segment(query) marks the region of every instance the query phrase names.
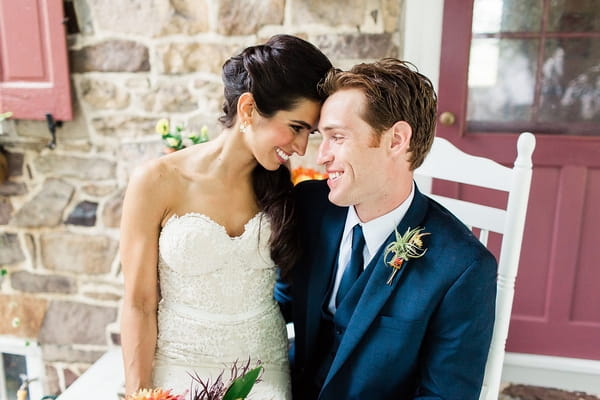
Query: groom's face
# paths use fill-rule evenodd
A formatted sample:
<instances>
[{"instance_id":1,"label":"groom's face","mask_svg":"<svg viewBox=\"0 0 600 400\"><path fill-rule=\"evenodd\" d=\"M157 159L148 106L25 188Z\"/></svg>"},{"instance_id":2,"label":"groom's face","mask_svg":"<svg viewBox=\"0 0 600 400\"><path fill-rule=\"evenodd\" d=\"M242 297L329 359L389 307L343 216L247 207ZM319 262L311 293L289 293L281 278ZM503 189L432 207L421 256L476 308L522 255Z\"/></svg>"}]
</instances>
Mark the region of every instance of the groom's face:
<instances>
[{"instance_id":1,"label":"groom's face","mask_svg":"<svg viewBox=\"0 0 600 400\"><path fill-rule=\"evenodd\" d=\"M391 169L389 165L390 156L385 145L387 141L384 132L380 142L375 139L375 133L373 129L362 117L366 99L361 89L352 88L338 91L332 94L325 102L322 108L319 129L323 136L323 140L319 148L318 162L326 167L329 177L327 182L330 189L329 200L333 203L340 206L355 205L359 216L362 220L360 209L376 209L385 195Z\"/></svg>"}]
</instances>

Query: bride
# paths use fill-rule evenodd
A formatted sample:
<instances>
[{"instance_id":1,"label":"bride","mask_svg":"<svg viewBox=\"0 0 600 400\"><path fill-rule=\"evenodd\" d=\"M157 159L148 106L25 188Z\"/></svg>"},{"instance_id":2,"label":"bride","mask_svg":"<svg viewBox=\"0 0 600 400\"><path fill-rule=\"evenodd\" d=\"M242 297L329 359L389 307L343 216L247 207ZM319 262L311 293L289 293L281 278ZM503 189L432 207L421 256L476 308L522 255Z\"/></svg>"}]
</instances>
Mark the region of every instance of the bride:
<instances>
[{"instance_id":1,"label":"bride","mask_svg":"<svg viewBox=\"0 0 600 400\"><path fill-rule=\"evenodd\" d=\"M121 258L125 283L121 331L127 395L141 388L159 387L181 393L191 387L190 374L213 381L223 370L225 380L234 361L260 361L264 368L262 381L254 387L250 398L265 400L291 399L285 323L272 296L277 267L292 265L297 252L294 226L291 222L293 211L290 176L286 163L292 154L304 155L309 134L316 129L323 96L318 90L318 82L332 66L326 56L307 41L288 35L276 35L265 44L247 48L224 63L222 75L225 89L224 115L219 118L225 129L216 139L164 156L143 165L133 173L125 196L121 226Z\"/></svg>"}]
</instances>

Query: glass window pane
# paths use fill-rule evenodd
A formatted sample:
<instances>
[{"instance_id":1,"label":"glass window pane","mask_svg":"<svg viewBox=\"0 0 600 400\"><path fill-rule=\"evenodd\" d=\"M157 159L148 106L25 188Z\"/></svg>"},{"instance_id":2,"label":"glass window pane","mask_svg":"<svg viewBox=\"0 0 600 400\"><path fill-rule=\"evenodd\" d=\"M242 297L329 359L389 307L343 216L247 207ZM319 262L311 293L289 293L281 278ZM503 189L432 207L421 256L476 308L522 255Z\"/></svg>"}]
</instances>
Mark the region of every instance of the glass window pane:
<instances>
[{"instance_id":1,"label":"glass window pane","mask_svg":"<svg viewBox=\"0 0 600 400\"><path fill-rule=\"evenodd\" d=\"M592 123L600 122L600 41L596 38L571 39L563 38L561 39L550 39L546 42L542 76L539 120L543 122L558 121Z\"/></svg>"},{"instance_id":2,"label":"glass window pane","mask_svg":"<svg viewBox=\"0 0 600 400\"><path fill-rule=\"evenodd\" d=\"M5 375L6 391L5 395L8 400L17 400L16 394L22 382L20 376L22 374L27 375L26 359L25 356L8 353L2 353L4 372ZM29 396L26 398L29 400Z\"/></svg>"},{"instance_id":3,"label":"glass window pane","mask_svg":"<svg viewBox=\"0 0 600 400\"><path fill-rule=\"evenodd\" d=\"M536 58L539 40L523 39L474 39L471 44L469 71L467 119L471 121L527 121L532 118L536 70Z\"/></svg>"},{"instance_id":4,"label":"glass window pane","mask_svg":"<svg viewBox=\"0 0 600 400\"><path fill-rule=\"evenodd\" d=\"M551 0L548 21L548 31L553 32L600 32L600 5L598 0L580 0L576 1L570 0Z\"/></svg>"},{"instance_id":5,"label":"glass window pane","mask_svg":"<svg viewBox=\"0 0 600 400\"><path fill-rule=\"evenodd\" d=\"M473 33L523 32L537 32L540 30L543 5L543 0L475 0L473 12L473 25L472 29Z\"/></svg>"}]
</instances>

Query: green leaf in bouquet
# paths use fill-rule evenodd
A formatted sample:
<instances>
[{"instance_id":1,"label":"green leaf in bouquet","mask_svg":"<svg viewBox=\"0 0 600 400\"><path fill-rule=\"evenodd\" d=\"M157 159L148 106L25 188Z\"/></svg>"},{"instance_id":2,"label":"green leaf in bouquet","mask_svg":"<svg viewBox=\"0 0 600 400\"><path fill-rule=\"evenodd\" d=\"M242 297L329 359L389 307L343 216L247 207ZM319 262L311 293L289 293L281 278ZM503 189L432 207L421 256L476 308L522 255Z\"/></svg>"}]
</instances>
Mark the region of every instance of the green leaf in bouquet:
<instances>
[{"instance_id":1,"label":"green leaf in bouquet","mask_svg":"<svg viewBox=\"0 0 600 400\"><path fill-rule=\"evenodd\" d=\"M263 368L262 366L258 366L233 381L224 395L223 400L232 400L245 399L248 395L252 389L260 374Z\"/></svg>"}]
</instances>

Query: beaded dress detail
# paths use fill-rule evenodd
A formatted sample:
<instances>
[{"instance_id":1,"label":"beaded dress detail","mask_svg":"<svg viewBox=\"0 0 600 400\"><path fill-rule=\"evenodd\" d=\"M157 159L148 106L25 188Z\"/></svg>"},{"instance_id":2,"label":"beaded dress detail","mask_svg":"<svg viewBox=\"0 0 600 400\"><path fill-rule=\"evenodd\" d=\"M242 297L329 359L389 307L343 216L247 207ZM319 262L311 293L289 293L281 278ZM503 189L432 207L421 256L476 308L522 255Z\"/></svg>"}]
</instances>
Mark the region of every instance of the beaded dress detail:
<instances>
[{"instance_id":1,"label":"beaded dress detail","mask_svg":"<svg viewBox=\"0 0 600 400\"><path fill-rule=\"evenodd\" d=\"M259 359L265 369L261 380L252 390L249 400L291 400L291 390L287 352L287 337L285 323L273 296L276 272L269 250L270 224L263 214L259 213L247 222L240 236L230 238L224 227L203 214L189 213L184 215L171 217L162 229L159 240L159 276L161 299L158 308L158 333L153 376L155 386L181 393L190 388L192 374L214 381L223 370L223 381L228 382L230 368L236 360L241 364L250 359L253 366Z\"/></svg>"}]
</instances>

